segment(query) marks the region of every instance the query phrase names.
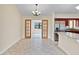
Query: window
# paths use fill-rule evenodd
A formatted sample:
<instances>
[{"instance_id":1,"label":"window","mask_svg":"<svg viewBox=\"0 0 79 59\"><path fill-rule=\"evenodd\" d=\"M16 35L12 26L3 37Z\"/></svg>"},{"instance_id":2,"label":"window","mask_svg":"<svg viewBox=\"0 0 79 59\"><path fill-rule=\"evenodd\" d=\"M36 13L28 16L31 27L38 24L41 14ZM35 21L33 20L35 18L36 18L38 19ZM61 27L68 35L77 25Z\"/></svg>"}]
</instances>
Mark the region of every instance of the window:
<instances>
[{"instance_id":1,"label":"window","mask_svg":"<svg viewBox=\"0 0 79 59\"><path fill-rule=\"evenodd\" d=\"M35 29L41 29L42 27L42 26L41 22L36 22L34 26Z\"/></svg>"}]
</instances>

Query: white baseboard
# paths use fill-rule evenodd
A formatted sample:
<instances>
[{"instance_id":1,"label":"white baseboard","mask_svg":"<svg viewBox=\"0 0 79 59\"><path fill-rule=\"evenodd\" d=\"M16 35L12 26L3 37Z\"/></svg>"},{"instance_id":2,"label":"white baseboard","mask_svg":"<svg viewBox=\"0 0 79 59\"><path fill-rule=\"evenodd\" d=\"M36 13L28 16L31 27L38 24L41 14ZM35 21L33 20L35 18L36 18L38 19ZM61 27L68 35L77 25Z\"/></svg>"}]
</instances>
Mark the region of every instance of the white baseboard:
<instances>
[{"instance_id":1,"label":"white baseboard","mask_svg":"<svg viewBox=\"0 0 79 59\"><path fill-rule=\"evenodd\" d=\"M17 40L11 44L3 50L0 52L0 55L7 51L7 50L15 44L20 40L22 39L19 39Z\"/></svg>"}]
</instances>

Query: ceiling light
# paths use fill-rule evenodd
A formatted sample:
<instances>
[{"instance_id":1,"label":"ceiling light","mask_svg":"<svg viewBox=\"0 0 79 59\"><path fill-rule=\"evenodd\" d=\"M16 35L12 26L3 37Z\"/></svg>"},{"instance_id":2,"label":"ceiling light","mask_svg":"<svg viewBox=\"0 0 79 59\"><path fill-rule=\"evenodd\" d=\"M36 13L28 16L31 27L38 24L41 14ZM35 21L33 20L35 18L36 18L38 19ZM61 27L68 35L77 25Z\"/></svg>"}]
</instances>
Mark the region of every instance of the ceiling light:
<instances>
[{"instance_id":1,"label":"ceiling light","mask_svg":"<svg viewBox=\"0 0 79 59\"><path fill-rule=\"evenodd\" d=\"M40 14L40 12L38 10L38 4L35 4L36 8L33 12L32 10L32 14L35 16L39 16Z\"/></svg>"},{"instance_id":2,"label":"ceiling light","mask_svg":"<svg viewBox=\"0 0 79 59\"><path fill-rule=\"evenodd\" d=\"M79 6L74 7L78 10L79 10Z\"/></svg>"}]
</instances>

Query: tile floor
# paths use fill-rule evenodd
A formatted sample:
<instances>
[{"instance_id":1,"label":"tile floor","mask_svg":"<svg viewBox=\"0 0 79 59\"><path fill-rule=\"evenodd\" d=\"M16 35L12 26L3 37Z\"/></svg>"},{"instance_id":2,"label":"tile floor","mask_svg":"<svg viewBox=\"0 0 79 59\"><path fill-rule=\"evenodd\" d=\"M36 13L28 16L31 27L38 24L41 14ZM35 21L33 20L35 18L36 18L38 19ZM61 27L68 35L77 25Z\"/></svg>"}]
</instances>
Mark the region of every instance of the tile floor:
<instances>
[{"instance_id":1,"label":"tile floor","mask_svg":"<svg viewBox=\"0 0 79 59\"><path fill-rule=\"evenodd\" d=\"M34 38L32 39L23 39L21 40L10 48L5 52L4 51L3 55L64 55L65 54L62 50L57 47L57 45L56 45L51 41L53 40L47 39L40 39Z\"/></svg>"}]
</instances>

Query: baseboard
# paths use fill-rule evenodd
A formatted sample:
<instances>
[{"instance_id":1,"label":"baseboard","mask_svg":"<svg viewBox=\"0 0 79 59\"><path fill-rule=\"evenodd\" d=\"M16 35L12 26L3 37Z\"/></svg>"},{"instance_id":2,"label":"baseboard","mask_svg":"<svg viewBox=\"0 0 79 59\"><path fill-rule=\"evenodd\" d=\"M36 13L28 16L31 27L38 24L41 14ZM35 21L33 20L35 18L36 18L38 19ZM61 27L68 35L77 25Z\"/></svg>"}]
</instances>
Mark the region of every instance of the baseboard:
<instances>
[{"instance_id":1,"label":"baseboard","mask_svg":"<svg viewBox=\"0 0 79 59\"><path fill-rule=\"evenodd\" d=\"M11 44L3 50L0 52L0 55L7 51L7 50L15 44L20 40L22 39L19 39L17 40Z\"/></svg>"}]
</instances>

